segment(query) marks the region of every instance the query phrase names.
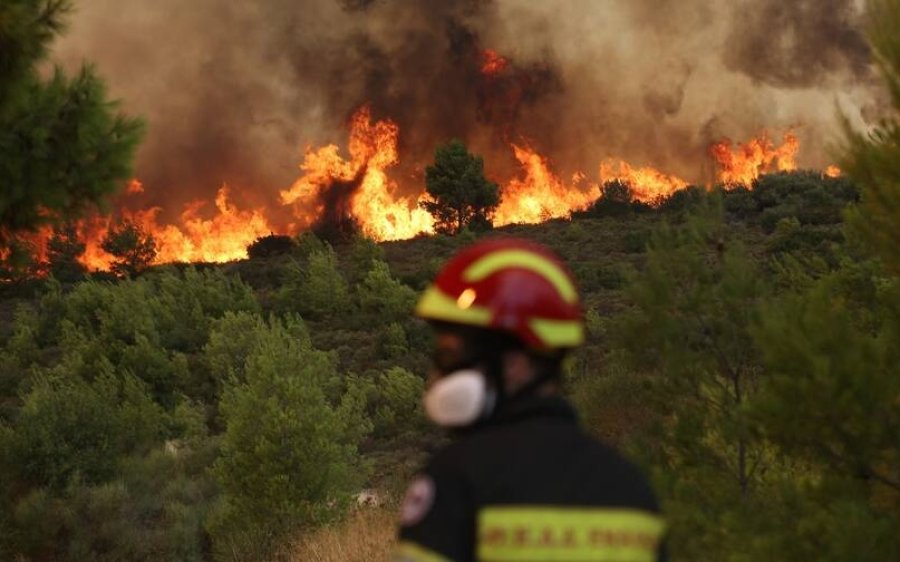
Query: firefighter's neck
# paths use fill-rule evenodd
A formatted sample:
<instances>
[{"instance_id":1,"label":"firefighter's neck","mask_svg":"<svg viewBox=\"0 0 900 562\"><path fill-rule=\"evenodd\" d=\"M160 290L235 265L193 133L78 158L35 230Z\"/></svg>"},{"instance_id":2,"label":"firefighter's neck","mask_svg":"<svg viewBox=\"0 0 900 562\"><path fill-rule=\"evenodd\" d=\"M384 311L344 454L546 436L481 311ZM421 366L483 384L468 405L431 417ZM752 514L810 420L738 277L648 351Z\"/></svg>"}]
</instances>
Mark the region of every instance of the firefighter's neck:
<instances>
[{"instance_id":1,"label":"firefighter's neck","mask_svg":"<svg viewBox=\"0 0 900 562\"><path fill-rule=\"evenodd\" d=\"M522 389L531 384L541 373L535 364L527 354L519 351L511 351L504 354L502 363L503 367L503 374L504 394L511 396L516 394ZM555 381L551 380L545 382L533 391L535 395L548 396L557 395L561 393L560 385Z\"/></svg>"}]
</instances>

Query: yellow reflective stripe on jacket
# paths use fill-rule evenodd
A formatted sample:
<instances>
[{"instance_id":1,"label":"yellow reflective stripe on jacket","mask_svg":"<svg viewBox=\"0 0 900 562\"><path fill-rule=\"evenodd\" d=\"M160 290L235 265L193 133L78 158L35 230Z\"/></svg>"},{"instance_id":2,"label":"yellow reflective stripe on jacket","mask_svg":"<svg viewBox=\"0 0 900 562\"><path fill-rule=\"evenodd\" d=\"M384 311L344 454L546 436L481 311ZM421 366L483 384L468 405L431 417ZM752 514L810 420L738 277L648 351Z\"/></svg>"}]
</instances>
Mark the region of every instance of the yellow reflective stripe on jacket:
<instances>
[{"instance_id":1,"label":"yellow reflective stripe on jacket","mask_svg":"<svg viewBox=\"0 0 900 562\"><path fill-rule=\"evenodd\" d=\"M418 544L408 541L400 541L396 548L393 558L394 562L451 562L450 560Z\"/></svg>"},{"instance_id":2,"label":"yellow reflective stripe on jacket","mask_svg":"<svg viewBox=\"0 0 900 562\"><path fill-rule=\"evenodd\" d=\"M656 560L656 553L664 528L661 518L649 512L627 509L576 508L523 506L505 506L484 508L478 515L478 559L485 562L530 561L587 561L652 562Z\"/></svg>"}]
</instances>

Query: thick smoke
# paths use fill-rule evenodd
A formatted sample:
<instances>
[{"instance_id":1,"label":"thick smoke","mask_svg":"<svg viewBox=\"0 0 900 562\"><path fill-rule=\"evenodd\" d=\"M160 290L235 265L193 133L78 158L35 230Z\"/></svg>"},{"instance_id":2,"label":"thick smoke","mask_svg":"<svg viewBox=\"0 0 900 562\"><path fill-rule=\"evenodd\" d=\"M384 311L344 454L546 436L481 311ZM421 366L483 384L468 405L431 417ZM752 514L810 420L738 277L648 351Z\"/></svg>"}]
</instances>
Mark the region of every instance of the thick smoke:
<instances>
[{"instance_id":1,"label":"thick smoke","mask_svg":"<svg viewBox=\"0 0 900 562\"><path fill-rule=\"evenodd\" d=\"M823 85L835 75L863 79L868 75L870 56L868 46L860 30L860 22L854 6L845 0L797 0L790 2L779 0L754 1L737 7L731 27L734 38L726 55L726 65L762 82L781 87L800 88Z\"/></svg>"},{"instance_id":2,"label":"thick smoke","mask_svg":"<svg viewBox=\"0 0 900 562\"><path fill-rule=\"evenodd\" d=\"M869 83L869 55L859 33L860 7L851 0L658 2L654 0L535 2L524 0L268 0L235 3L220 0L83 0L55 54L67 66L93 60L127 110L147 118L149 135L140 153L137 172L147 188L146 203L161 205L170 217L190 198L209 198L223 182L232 186L241 204L272 203L296 176L304 147L328 142L345 143L347 118L364 102L378 118L388 117L399 123L401 165L393 177L410 191L422 189L422 171L438 143L458 136L486 157L488 171L504 179L515 170L508 142L526 140L551 157L562 173L581 169L593 175L602 158L619 157L699 181L705 180L706 144L719 137L748 138L766 127L777 130L796 125L804 145L800 163L818 167L828 161L824 148L834 137L836 100L858 121L873 111L879 96ZM509 58L509 66L492 78L480 72L485 48Z\"/></svg>"}]
</instances>

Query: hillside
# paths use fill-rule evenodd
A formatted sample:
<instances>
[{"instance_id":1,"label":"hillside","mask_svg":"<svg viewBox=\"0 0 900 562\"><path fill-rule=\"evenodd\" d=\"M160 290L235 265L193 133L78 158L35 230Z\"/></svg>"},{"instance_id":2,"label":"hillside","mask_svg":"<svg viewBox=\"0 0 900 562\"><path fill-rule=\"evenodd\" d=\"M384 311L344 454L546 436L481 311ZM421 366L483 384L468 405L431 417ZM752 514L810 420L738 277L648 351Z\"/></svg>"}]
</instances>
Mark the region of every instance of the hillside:
<instances>
[{"instance_id":1,"label":"hillside","mask_svg":"<svg viewBox=\"0 0 900 562\"><path fill-rule=\"evenodd\" d=\"M79 282L37 280L2 287L3 347L0 353L0 478L2 493L0 557L36 560L268 559L292 538L342 518L359 490L372 488L390 507L417 466L444 438L425 423L418 403L429 364L429 335L425 325L409 316L417 295L451 254L477 237L467 232L455 237L433 236L380 244L358 238L329 244L307 233L279 253L222 265L172 265L152 268L134 280L115 280L104 274ZM674 542L689 553L698 508L720 513L746 486L731 489L727 472L708 479L720 487L722 504L686 508L683 493L702 480L667 457L661 443L680 448L678 438L659 432L673 413L726 427L743 419L740 411L711 414L661 377L668 371L704 388L716 382L716 369L694 371L720 342L738 369L763 370L743 312L837 269L847 259L841 213L858 195L850 181L800 172L762 176L752 187L705 195L699 190L684 191L657 205L599 203L570 219L499 228L484 236L520 236L548 245L566 258L583 293L590 338L569 363L569 391L591 431L618 445L651 470L676 524ZM659 300L668 281L696 288ZM747 294L739 281L753 278L766 290ZM693 337L694 316L709 322ZM728 432L717 455L729 458ZM769 483L759 482L762 498L773 494ZM699 453L687 447L680 458Z\"/></svg>"}]
</instances>

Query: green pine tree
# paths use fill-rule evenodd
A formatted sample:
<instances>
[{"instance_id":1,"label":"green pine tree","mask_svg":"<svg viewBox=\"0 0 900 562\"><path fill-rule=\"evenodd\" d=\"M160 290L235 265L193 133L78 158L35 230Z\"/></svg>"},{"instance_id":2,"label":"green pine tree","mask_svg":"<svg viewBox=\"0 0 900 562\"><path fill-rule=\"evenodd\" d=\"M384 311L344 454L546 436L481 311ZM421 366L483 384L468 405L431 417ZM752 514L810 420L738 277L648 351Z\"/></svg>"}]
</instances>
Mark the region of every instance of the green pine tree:
<instances>
[{"instance_id":1,"label":"green pine tree","mask_svg":"<svg viewBox=\"0 0 900 562\"><path fill-rule=\"evenodd\" d=\"M794 289L766 306L755 335L771 374L755 410L767 435L787 453L810 467L806 479L793 481L785 493L790 521L799 532L781 542L780 550L793 550L792 560L890 560L900 558L900 298L900 34L900 0L872 0L870 42L893 99L893 111L868 135L848 129L842 166L862 189L862 202L850 212L845 231L849 242L842 252L840 266L818 277L798 275Z\"/></svg>"},{"instance_id":2,"label":"green pine tree","mask_svg":"<svg viewBox=\"0 0 900 562\"><path fill-rule=\"evenodd\" d=\"M131 162L142 133L142 122L117 112L116 104L108 101L103 83L88 64L71 78L57 67L48 78L42 77L38 67L45 62L51 42L63 30L66 17L72 10L72 0L11 0L0 3L0 247L5 246L16 233L32 230L43 223L76 217L92 205L101 204L110 195L122 187L131 174Z\"/></svg>"},{"instance_id":3,"label":"green pine tree","mask_svg":"<svg viewBox=\"0 0 900 562\"><path fill-rule=\"evenodd\" d=\"M735 547L732 534L741 529L741 512L752 509L766 493L763 475L775 468L769 445L754 430L754 423L748 414L763 374L751 333L756 304L770 292L759 268L735 235L735 225L725 224L720 194L712 194L680 226L664 226L652 236L643 270L634 274L626 292L635 307L606 329L625 352L633 384L611 380L606 391L623 391L626 396L608 396L601 412L638 393L643 404L652 404L649 422L640 434L630 436L627 444L657 470L657 482L671 526L671 549L685 559L724 560Z\"/></svg>"},{"instance_id":4,"label":"green pine tree","mask_svg":"<svg viewBox=\"0 0 900 562\"><path fill-rule=\"evenodd\" d=\"M435 152L435 163L426 168L426 191L431 200L421 203L422 207L434 216L437 231L449 234L457 234L467 227L478 229L491 228L490 215L500 202L499 187L484 176L484 165L482 157L470 154L461 140L455 140L438 147Z\"/></svg>"},{"instance_id":5,"label":"green pine tree","mask_svg":"<svg viewBox=\"0 0 900 562\"><path fill-rule=\"evenodd\" d=\"M305 330L297 319L256 322L251 335L245 332L214 334L212 339L255 339L249 353L232 356L235 362L224 366L231 380L224 390L220 405L225 426L220 457L216 461L214 470L223 492L223 505L210 525L218 549L237 555L239 559L272 559L263 550L276 547L285 534L331 520L346 508L363 475L358 465L357 443L371 427L364 414L365 397L361 387L341 388L333 357L312 347L308 337L298 336L298 330ZM238 316L220 325L225 330L243 323Z\"/></svg>"}]
</instances>

